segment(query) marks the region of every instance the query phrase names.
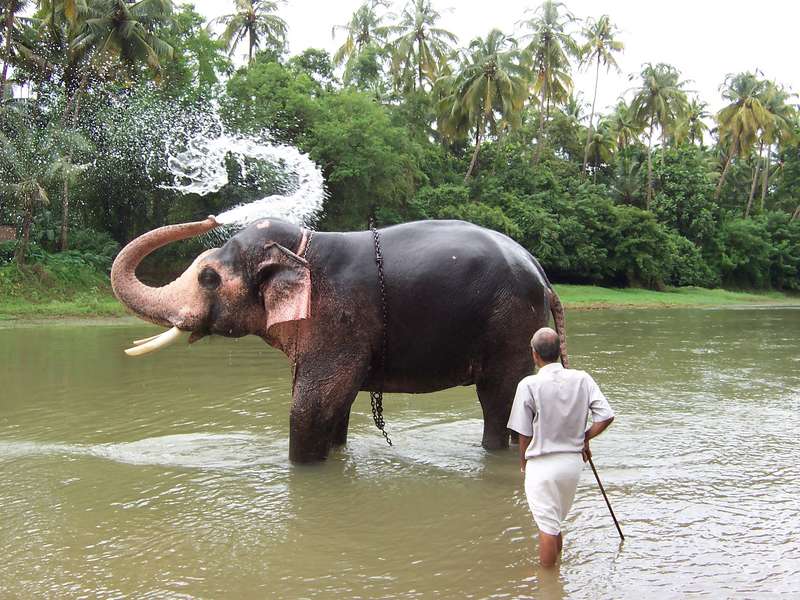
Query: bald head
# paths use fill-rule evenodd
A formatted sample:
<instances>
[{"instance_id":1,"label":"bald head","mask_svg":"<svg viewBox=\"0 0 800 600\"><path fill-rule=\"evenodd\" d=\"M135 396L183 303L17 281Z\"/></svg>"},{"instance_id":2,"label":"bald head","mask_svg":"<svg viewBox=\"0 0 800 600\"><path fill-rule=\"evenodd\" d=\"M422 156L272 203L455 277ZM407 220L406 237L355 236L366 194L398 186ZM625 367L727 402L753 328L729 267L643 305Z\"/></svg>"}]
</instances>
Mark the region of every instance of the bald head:
<instances>
[{"instance_id":1,"label":"bald head","mask_svg":"<svg viewBox=\"0 0 800 600\"><path fill-rule=\"evenodd\" d=\"M532 348L541 358L544 362L555 362L560 357L560 340L556 331L548 327L544 327L536 331L532 339L531 344Z\"/></svg>"}]
</instances>

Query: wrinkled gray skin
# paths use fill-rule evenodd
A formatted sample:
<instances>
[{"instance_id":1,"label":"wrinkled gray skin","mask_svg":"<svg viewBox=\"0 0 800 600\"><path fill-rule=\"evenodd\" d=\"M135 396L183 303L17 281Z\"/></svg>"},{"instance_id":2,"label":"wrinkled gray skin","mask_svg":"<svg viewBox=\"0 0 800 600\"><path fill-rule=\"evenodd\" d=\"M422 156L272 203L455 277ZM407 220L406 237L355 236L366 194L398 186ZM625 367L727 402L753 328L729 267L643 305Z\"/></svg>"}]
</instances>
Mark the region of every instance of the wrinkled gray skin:
<instances>
[{"instance_id":1,"label":"wrinkled gray skin","mask_svg":"<svg viewBox=\"0 0 800 600\"><path fill-rule=\"evenodd\" d=\"M382 307L372 232L314 233L305 249L308 231L278 220L263 220L238 233L222 247L202 253L177 280L162 288L149 288L138 281L134 270L143 257L164 244L202 233L216 226L212 217L205 221L156 229L134 240L119 254L112 271L112 285L117 296L133 313L151 322L192 332L190 342L211 334L235 337L254 334L286 353L295 368L290 426L290 460L297 462L324 460L332 447L345 444L351 406L359 390L377 390L382 330ZM460 221L423 221L380 229L388 305L388 352L383 387L386 392L423 393L461 385L475 385L484 414L483 446L488 449L507 448L509 436L506 425L517 383L533 370L529 342L534 331L548 323L551 309L561 338L563 362L567 362L563 309L538 262L526 250L502 234Z\"/></svg>"}]
</instances>

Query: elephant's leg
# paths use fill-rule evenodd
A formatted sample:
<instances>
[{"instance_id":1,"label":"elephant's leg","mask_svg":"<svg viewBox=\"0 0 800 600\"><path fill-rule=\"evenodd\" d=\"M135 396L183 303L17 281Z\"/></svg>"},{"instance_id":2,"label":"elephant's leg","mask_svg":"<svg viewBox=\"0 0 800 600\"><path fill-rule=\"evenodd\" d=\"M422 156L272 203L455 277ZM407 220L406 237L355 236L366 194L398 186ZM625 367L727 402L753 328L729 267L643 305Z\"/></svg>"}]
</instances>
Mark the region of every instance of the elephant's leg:
<instances>
[{"instance_id":1,"label":"elephant's leg","mask_svg":"<svg viewBox=\"0 0 800 600\"><path fill-rule=\"evenodd\" d=\"M350 414L352 403L351 401L342 415L335 428L332 442L334 446L342 446L346 444L348 431Z\"/></svg>"},{"instance_id":2,"label":"elephant's leg","mask_svg":"<svg viewBox=\"0 0 800 600\"><path fill-rule=\"evenodd\" d=\"M484 426L482 442L483 447L489 450L508 448L509 442L509 432L507 425L517 386L520 380L532 372L531 360L526 356L512 358L504 364L499 364L484 374L477 383L476 387L484 418ZM518 443L518 437L514 441Z\"/></svg>"},{"instance_id":3,"label":"elephant's leg","mask_svg":"<svg viewBox=\"0 0 800 600\"><path fill-rule=\"evenodd\" d=\"M314 364L305 367L299 362L290 418L290 458L292 462L304 463L325 460L332 446L345 442L350 409L363 379L363 369L347 364L339 364L335 359L314 357Z\"/></svg>"},{"instance_id":4,"label":"elephant's leg","mask_svg":"<svg viewBox=\"0 0 800 600\"><path fill-rule=\"evenodd\" d=\"M508 400L509 394L512 401L516 385L512 387L506 380L493 378L480 381L476 386L483 413L484 423L482 445L486 450L493 450L507 448L509 444L509 434L506 426L509 418L511 405Z\"/></svg>"}]
</instances>

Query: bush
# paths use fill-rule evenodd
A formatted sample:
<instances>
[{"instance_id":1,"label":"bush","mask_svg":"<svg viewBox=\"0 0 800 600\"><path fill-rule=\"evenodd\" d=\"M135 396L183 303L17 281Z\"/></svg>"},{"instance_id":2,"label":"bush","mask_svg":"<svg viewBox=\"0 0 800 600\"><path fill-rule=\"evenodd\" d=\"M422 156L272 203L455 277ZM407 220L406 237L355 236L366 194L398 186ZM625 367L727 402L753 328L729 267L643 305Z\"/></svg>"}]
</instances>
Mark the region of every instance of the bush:
<instances>
[{"instance_id":1,"label":"bush","mask_svg":"<svg viewBox=\"0 0 800 600\"><path fill-rule=\"evenodd\" d=\"M444 184L437 187L431 187L427 186L418 190L414 198L410 204L415 207L427 218L438 218L441 211L447 207L455 207L469 202L470 194L469 188L463 185L453 184Z\"/></svg>"},{"instance_id":2,"label":"bush","mask_svg":"<svg viewBox=\"0 0 800 600\"><path fill-rule=\"evenodd\" d=\"M13 241L8 241L0 242L0 265L9 263L13 260L17 245L17 241L11 240Z\"/></svg>"},{"instance_id":3,"label":"bush","mask_svg":"<svg viewBox=\"0 0 800 600\"><path fill-rule=\"evenodd\" d=\"M788 214L779 212L768 212L762 218L770 234L772 249L770 259L770 281L773 286L780 289L800 290L800 220L796 219L792 221Z\"/></svg>"},{"instance_id":4,"label":"bush","mask_svg":"<svg viewBox=\"0 0 800 600\"><path fill-rule=\"evenodd\" d=\"M689 240L677 233L669 232L669 246L671 257L671 270L665 278L665 282L674 286L697 286L711 288L719 287L720 281L719 274L712 269L703 257L699 248Z\"/></svg>"},{"instance_id":5,"label":"bush","mask_svg":"<svg viewBox=\"0 0 800 600\"><path fill-rule=\"evenodd\" d=\"M614 211L616 216L615 231L618 241L614 248L611 263L618 276L623 276L629 285L642 285L649 288L659 289L663 287L665 277L671 270L672 261L667 230L655 220L655 215L632 206L617 206Z\"/></svg>"},{"instance_id":6,"label":"bush","mask_svg":"<svg viewBox=\"0 0 800 600\"><path fill-rule=\"evenodd\" d=\"M446 206L437 214L437 218L444 219L458 219L470 222L502 233L511 237L520 238L522 233L520 229L500 208L492 207L482 203L475 202L466 204L454 206Z\"/></svg>"},{"instance_id":7,"label":"bush","mask_svg":"<svg viewBox=\"0 0 800 600\"><path fill-rule=\"evenodd\" d=\"M119 244L106 232L100 232L90 229L77 229L70 233L69 243L72 250L77 252L82 256L84 261L89 263L101 270L110 271L113 260L119 250Z\"/></svg>"},{"instance_id":8,"label":"bush","mask_svg":"<svg viewBox=\"0 0 800 600\"><path fill-rule=\"evenodd\" d=\"M722 253L719 259L719 269L724 283L732 286L761 288L768 287L770 283L770 259L772 252L769 233L762 220L737 218L724 222L721 227L719 235L722 249Z\"/></svg>"}]
</instances>

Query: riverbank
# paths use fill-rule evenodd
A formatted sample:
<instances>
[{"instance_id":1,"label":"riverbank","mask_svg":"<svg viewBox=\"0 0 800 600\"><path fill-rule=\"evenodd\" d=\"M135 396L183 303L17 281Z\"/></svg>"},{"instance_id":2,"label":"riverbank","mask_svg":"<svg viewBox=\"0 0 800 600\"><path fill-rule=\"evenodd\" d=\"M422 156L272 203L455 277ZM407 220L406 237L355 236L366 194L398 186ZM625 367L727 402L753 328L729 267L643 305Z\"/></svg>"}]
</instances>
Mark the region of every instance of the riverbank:
<instances>
[{"instance_id":1,"label":"riverbank","mask_svg":"<svg viewBox=\"0 0 800 600\"><path fill-rule=\"evenodd\" d=\"M109 279L104 269L87 263L80 255L65 253L20 268L14 262L0 266L0 320L38 318L79 317L104 317L125 315L125 311L112 294Z\"/></svg>"},{"instance_id":2,"label":"riverbank","mask_svg":"<svg viewBox=\"0 0 800 600\"><path fill-rule=\"evenodd\" d=\"M657 291L633 288L608 288L596 286L563 284L553 286L567 309L588 310L595 309L628 307L637 308L704 307L742 305L800 304L800 295L774 291L751 291L747 292L693 287L670 288L665 291Z\"/></svg>"},{"instance_id":3,"label":"riverbank","mask_svg":"<svg viewBox=\"0 0 800 600\"><path fill-rule=\"evenodd\" d=\"M562 284L554 286L567 310L590 310L612 308L655 308L711 306L800 304L800 296L777 292L744 292L690 287L670 289L662 292L630 288L622 289L583 285ZM0 279L0 320L76 317L120 317L128 314L113 295L107 285L94 285L88 290L70 293L61 288L49 290L44 285L24 293L19 290L10 295Z\"/></svg>"}]
</instances>

